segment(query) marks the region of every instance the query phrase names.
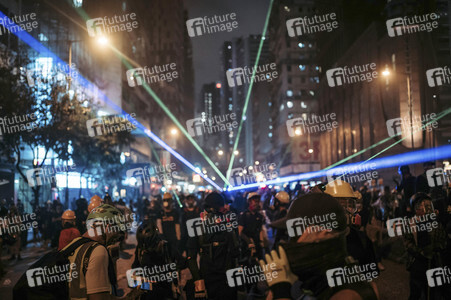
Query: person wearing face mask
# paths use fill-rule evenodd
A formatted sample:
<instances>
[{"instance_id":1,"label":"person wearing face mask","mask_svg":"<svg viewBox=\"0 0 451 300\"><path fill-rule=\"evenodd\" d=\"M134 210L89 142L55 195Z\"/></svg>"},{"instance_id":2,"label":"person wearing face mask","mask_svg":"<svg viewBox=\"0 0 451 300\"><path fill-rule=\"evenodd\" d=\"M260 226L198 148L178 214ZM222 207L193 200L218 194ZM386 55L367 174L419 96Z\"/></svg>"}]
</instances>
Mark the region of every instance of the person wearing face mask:
<instances>
[{"instance_id":1,"label":"person wearing face mask","mask_svg":"<svg viewBox=\"0 0 451 300\"><path fill-rule=\"evenodd\" d=\"M153 220L146 220L137 229L136 237L138 243L135 252L135 258L131 268L146 268L152 270L167 270L162 273L157 272L149 274L144 274L144 282L140 287L145 291L139 300L162 299L178 299L181 293L179 286L180 279L179 276L181 270L188 267L187 260L178 252L176 248L163 238L159 233L158 228ZM158 280L158 276L152 276L156 274L169 274L173 275L162 280Z\"/></svg>"},{"instance_id":2,"label":"person wearing face mask","mask_svg":"<svg viewBox=\"0 0 451 300\"><path fill-rule=\"evenodd\" d=\"M260 196L257 192L252 192L247 195L248 207L245 211L241 213L238 219L238 233L244 245L243 250L245 256L251 258L255 257L259 259L263 258L263 249L262 245L263 237L263 226L265 222L265 218L260 212Z\"/></svg>"},{"instance_id":3,"label":"person wearing face mask","mask_svg":"<svg viewBox=\"0 0 451 300\"><path fill-rule=\"evenodd\" d=\"M351 256L361 264L377 263L380 271L384 270L384 267L381 263L380 257L376 257L374 244L363 230L361 221L362 219L359 213L359 209L361 208L361 201L362 195L358 192L353 190L351 186L348 182L337 179L328 183L325 188L324 193L328 194L335 198L345 210L348 227L350 228L349 232L346 236L348 254Z\"/></svg>"},{"instance_id":4,"label":"person wearing face mask","mask_svg":"<svg viewBox=\"0 0 451 300\"><path fill-rule=\"evenodd\" d=\"M443 289L450 288L445 285L442 287L428 288L426 273L428 269L443 267L443 258L447 256L445 252L446 244L446 232L438 220L437 212L434 208L431 198L427 194L419 192L413 195L410 201L411 210L414 212L414 216L406 221L409 224L403 224L411 229L403 234L404 243L408 256L407 269L410 274L409 282L410 286L410 293L409 300L420 299L423 295L429 299L446 299L439 297L445 295ZM427 230L419 230L416 228L427 228Z\"/></svg>"},{"instance_id":5,"label":"person wearing face mask","mask_svg":"<svg viewBox=\"0 0 451 300\"><path fill-rule=\"evenodd\" d=\"M348 218L342 206L331 195L316 192L302 196L293 201L285 217L271 223L273 227L291 230L294 223L292 219L303 219L302 231L295 230L287 243L281 244L277 251L273 250L260 263L262 270L267 265L273 265L278 276L266 280L272 294L273 299L312 299L325 300L329 299L338 300L378 300L378 295L376 287L365 281L356 281L352 283L344 280L341 285L331 285L327 275L329 270L338 268L351 267L356 263L348 254L346 244L346 236L350 230L347 222Z\"/></svg>"},{"instance_id":6,"label":"person wearing face mask","mask_svg":"<svg viewBox=\"0 0 451 300\"><path fill-rule=\"evenodd\" d=\"M197 231L199 225L199 220L194 220L190 222L195 234L189 237L187 245L187 257L194 283L194 291L187 292L187 299L197 298L220 299L228 300L237 299L237 289L230 287L227 283L226 271L236 267L236 261L239 255L238 240L234 229L237 225L235 219L231 219L229 214L227 214L224 207L225 201L223 196L215 191L206 196L204 203L204 210L201 214L201 234ZM199 268L197 265L197 258L199 254Z\"/></svg>"},{"instance_id":7,"label":"person wearing face mask","mask_svg":"<svg viewBox=\"0 0 451 300\"><path fill-rule=\"evenodd\" d=\"M286 216L288 208L290 201L290 197L288 193L284 191L281 191L272 197L269 204L269 208L273 211L272 217L272 221L276 221ZM274 242L273 249L277 249L280 242L288 240L288 235L286 230L282 229L276 229L274 237Z\"/></svg>"},{"instance_id":8,"label":"person wearing face mask","mask_svg":"<svg viewBox=\"0 0 451 300\"><path fill-rule=\"evenodd\" d=\"M180 219L179 212L174 208L172 196L169 192L165 192L163 196L163 208L161 216L162 229L162 233L165 239L173 245L178 248L179 246L179 242L181 238Z\"/></svg>"},{"instance_id":9,"label":"person wearing face mask","mask_svg":"<svg viewBox=\"0 0 451 300\"><path fill-rule=\"evenodd\" d=\"M181 247L180 252L183 253L186 249L186 244L188 240L187 220L198 218L200 215L200 210L196 203L195 196L194 194L190 194L186 197L184 205L181 215L181 230L182 228L181 237Z\"/></svg>"},{"instance_id":10,"label":"person wearing face mask","mask_svg":"<svg viewBox=\"0 0 451 300\"><path fill-rule=\"evenodd\" d=\"M84 239L87 241L77 248L69 258L72 267L73 262L76 270L71 269L70 273L76 271L79 276L72 278L69 284L69 295L71 299L119 299L117 296L117 289L116 274L114 264L107 247L115 244L124 238L127 227L125 226L124 217L118 209L108 204L102 204L91 211L86 220L87 228L87 232L80 238L76 238L67 246L63 250L68 248L71 244L75 243L80 239ZM142 292L133 289L124 299L133 299ZM87 269L82 271L82 267Z\"/></svg>"}]
</instances>

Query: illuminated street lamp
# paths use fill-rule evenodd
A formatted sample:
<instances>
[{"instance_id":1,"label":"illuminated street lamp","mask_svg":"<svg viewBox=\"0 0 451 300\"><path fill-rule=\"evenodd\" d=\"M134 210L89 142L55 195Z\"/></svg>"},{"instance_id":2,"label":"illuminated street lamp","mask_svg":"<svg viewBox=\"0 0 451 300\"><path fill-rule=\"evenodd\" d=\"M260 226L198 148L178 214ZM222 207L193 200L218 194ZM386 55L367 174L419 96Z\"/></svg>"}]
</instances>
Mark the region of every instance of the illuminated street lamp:
<instances>
[{"instance_id":1,"label":"illuminated street lamp","mask_svg":"<svg viewBox=\"0 0 451 300\"><path fill-rule=\"evenodd\" d=\"M109 43L109 41L105 36L101 36L97 39L97 43L101 45L105 45Z\"/></svg>"},{"instance_id":2,"label":"illuminated street lamp","mask_svg":"<svg viewBox=\"0 0 451 300\"><path fill-rule=\"evenodd\" d=\"M222 156L224 154L223 150L219 150L218 153L219 156Z\"/></svg>"},{"instance_id":3,"label":"illuminated street lamp","mask_svg":"<svg viewBox=\"0 0 451 300\"><path fill-rule=\"evenodd\" d=\"M173 135L177 135L178 131L176 128L172 128L170 132L172 136Z\"/></svg>"}]
</instances>

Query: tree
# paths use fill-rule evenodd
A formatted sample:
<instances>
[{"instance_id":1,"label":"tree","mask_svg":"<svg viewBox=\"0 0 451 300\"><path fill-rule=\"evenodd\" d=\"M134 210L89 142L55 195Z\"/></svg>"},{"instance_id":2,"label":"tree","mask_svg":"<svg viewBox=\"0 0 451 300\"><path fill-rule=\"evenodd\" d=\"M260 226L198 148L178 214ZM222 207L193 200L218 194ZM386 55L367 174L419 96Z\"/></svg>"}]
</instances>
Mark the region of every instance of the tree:
<instances>
[{"instance_id":1,"label":"tree","mask_svg":"<svg viewBox=\"0 0 451 300\"><path fill-rule=\"evenodd\" d=\"M10 52L1 52L0 57L1 61L0 70L1 79L0 84L0 107L7 114L1 117L2 133L0 144L0 158L14 164L15 168L22 178L31 188L34 196L33 209L38 206L41 186L40 184L31 184L25 170L27 161L22 157L27 149L32 156L31 165L33 170L41 169L45 166L51 154L61 161L67 161L71 159L82 167L83 172L87 169L115 164L120 164L120 146L133 140L129 132L120 132L116 134L93 137L88 137L87 120L95 118L95 107L93 102L87 99L78 99L68 93L64 76L58 76L58 74L37 78L31 78L25 67L28 61ZM44 152L42 156L38 156L40 152ZM34 76L40 76L38 71Z\"/></svg>"}]
</instances>

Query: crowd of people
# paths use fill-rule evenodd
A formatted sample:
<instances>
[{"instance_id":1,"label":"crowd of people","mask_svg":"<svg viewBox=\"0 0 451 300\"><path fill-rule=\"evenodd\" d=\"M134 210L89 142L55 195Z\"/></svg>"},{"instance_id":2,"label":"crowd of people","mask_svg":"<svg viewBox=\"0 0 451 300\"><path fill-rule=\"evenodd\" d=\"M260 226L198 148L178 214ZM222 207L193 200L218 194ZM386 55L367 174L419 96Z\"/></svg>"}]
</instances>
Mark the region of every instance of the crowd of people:
<instances>
[{"instance_id":1,"label":"crowd of people","mask_svg":"<svg viewBox=\"0 0 451 300\"><path fill-rule=\"evenodd\" d=\"M425 173L414 178L408 166L400 166L401 179L394 188L374 182L365 184L359 189L340 179L311 187L297 184L292 191L288 185L284 188L265 188L249 191L185 195L167 192L127 203L123 200L113 201L109 195L92 197L89 202L83 198L75 200L75 210L65 210L59 201L49 202L36 213L39 225L35 230L35 238L40 237L43 245L56 248L60 252L69 252L68 259L72 262L86 261L85 270L78 269L79 279L69 282L70 298L101 299L114 299L118 298L116 264L128 234L136 234L135 256L130 269L145 268L154 270L156 266L173 265L177 276L167 281L143 280L136 283L125 297L129 299L246 299L380 299L375 281L369 280L332 287L328 284L327 271L333 269L374 264L377 275L385 269L382 260L395 242L403 243L405 251L397 256L399 260L405 262L409 273L410 299L446 299L451 293L450 284L430 288L426 276L427 270L451 265L451 189L447 186L430 187L425 176L433 163L424 163ZM236 268L260 270L262 274L269 264L273 266L278 276L252 282L231 283L227 272ZM404 226L417 227L429 221L424 216L434 214L437 225L423 231L389 226L392 219L410 220ZM20 248L26 245L26 235L13 237L7 242L12 260L20 257ZM0 213L4 216L23 212L23 205L19 201L8 208L2 201ZM102 218L114 219L101 234L93 236L90 232ZM290 220L303 220L301 232L290 226ZM181 284L180 271L189 269L189 280ZM203 223L199 232L196 220ZM333 216L332 221L323 216ZM139 225L135 230L131 223Z\"/></svg>"}]
</instances>

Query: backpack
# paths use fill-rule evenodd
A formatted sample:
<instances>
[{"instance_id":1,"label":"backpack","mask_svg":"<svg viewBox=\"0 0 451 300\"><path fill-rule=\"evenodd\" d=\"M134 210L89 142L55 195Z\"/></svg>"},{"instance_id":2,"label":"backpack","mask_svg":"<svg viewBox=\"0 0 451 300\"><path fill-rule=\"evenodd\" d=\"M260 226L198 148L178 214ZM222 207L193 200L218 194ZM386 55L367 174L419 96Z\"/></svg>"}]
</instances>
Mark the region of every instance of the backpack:
<instances>
[{"instance_id":1,"label":"backpack","mask_svg":"<svg viewBox=\"0 0 451 300\"><path fill-rule=\"evenodd\" d=\"M20 278L13 288L13 300L40 300L49 299L62 300L69 299L69 294L68 275L70 262L68 258L70 256L75 252L77 248L86 243L94 241L90 239L82 237L82 238L74 242L65 249L60 251L54 250L45 255L29 267L29 268ZM58 279L54 282L47 282L49 278ZM92 251L87 251L88 260ZM86 273L86 269L84 265L83 272ZM44 272L51 275L46 276ZM45 267L47 270L43 271Z\"/></svg>"}]
</instances>

